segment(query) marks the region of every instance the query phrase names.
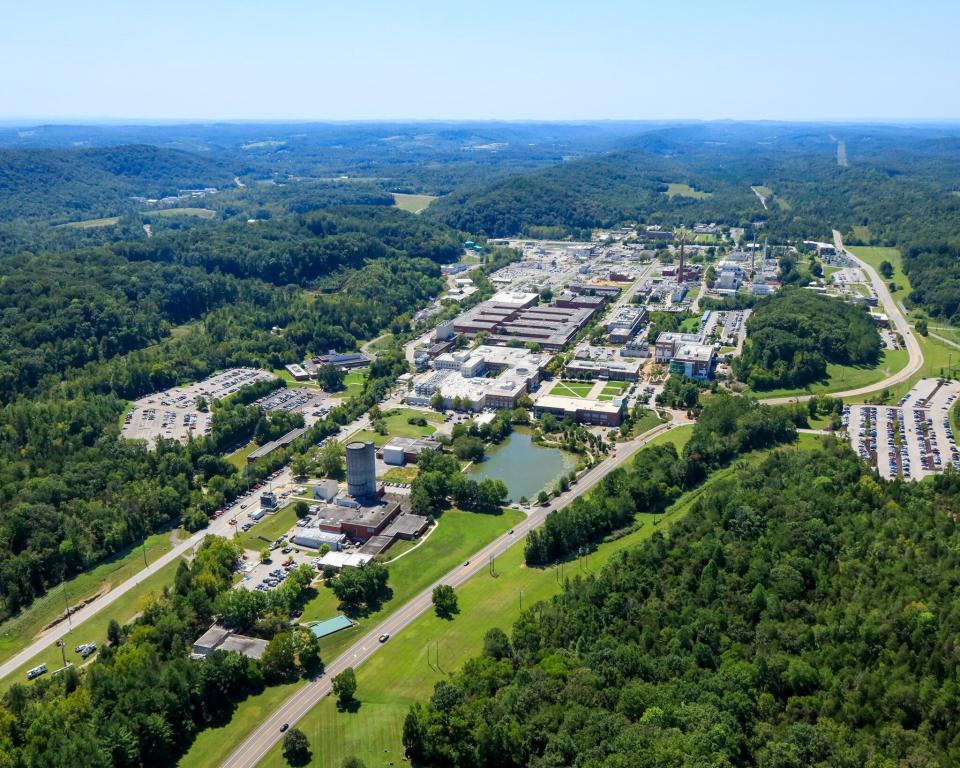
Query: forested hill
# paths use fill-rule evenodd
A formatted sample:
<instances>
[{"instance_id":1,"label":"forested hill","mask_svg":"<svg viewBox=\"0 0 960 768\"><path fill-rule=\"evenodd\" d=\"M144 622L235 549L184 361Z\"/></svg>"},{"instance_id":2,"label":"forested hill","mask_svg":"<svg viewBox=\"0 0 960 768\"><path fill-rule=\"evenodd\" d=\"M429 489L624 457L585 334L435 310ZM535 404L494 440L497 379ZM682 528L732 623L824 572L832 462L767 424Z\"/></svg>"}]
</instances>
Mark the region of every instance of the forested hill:
<instances>
[{"instance_id":1,"label":"forested hill","mask_svg":"<svg viewBox=\"0 0 960 768\"><path fill-rule=\"evenodd\" d=\"M131 206L130 196L159 197L176 194L178 190L210 186L219 187L233 183L233 175L223 163L191 153L145 145L128 145L93 149L22 149L0 150L0 221L22 218L53 218L65 221L115 214Z\"/></svg>"},{"instance_id":2,"label":"forested hill","mask_svg":"<svg viewBox=\"0 0 960 768\"><path fill-rule=\"evenodd\" d=\"M681 523L618 558L595 577L571 582L560 597L525 611L508 638L499 630L488 631L482 657L470 661L459 675L437 685L430 703L415 706L404 724L404 742L414 765L483 768L570 766L585 768L732 766L775 768L954 766L960 762L960 735L957 639L960 629L956 592L960 577L959 536L954 518L960 509L960 477L952 472L922 484L878 482L847 447L831 441L815 451L781 450L707 489Z\"/></svg>"}]
</instances>

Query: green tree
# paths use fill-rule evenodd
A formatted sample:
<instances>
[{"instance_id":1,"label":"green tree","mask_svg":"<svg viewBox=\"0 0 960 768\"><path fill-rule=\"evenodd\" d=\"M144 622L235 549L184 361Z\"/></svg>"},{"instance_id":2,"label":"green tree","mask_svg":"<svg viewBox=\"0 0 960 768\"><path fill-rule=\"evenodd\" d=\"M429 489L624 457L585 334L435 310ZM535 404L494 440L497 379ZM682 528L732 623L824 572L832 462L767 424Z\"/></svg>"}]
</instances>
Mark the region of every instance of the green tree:
<instances>
[{"instance_id":1,"label":"green tree","mask_svg":"<svg viewBox=\"0 0 960 768\"><path fill-rule=\"evenodd\" d=\"M311 757L311 753L308 739L304 733L295 726L288 729L284 735L283 740L282 752L285 760L292 766L303 766L309 764Z\"/></svg>"},{"instance_id":2,"label":"green tree","mask_svg":"<svg viewBox=\"0 0 960 768\"><path fill-rule=\"evenodd\" d=\"M316 378L323 389L328 392L338 392L343 388L345 373L343 369L326 363L318 368Z\"/></svg>"},{"instance_id":3,"label":"green tree","mask_svg":"<svg viewBox=\"0 0 960 768\"><path fill-rule=\"evenodd\" d=\"M883 260L880 264L878 270L884 279L888 280L892 278L894 273L894 267L891 262L887 260Z\"/></svg>"},{"instance_id":4,"label":"green tree","mask_svg":"<svg viewBox=\"0 0 960 768\"><path fill-rule=\"evenodd\" d=\"M438 585L433 589L432 598L433 606L438 617L445 618L450 618L458 612L458 602L456 594L453 587L449 585Z\"/></svg>"},{"instance_id":5,"label":"green tree","mask_svg":"<svg viewBox=\"0 0 960 768\"><path fill-rule=\"evenodd\" d=\"M342 710L347 710L351 708L355 701L355 696L357 688L356 676L353 668L349 667L332 679L332 688L333 692L337 698L338 708Z\"/></svg>"}]
</instances>

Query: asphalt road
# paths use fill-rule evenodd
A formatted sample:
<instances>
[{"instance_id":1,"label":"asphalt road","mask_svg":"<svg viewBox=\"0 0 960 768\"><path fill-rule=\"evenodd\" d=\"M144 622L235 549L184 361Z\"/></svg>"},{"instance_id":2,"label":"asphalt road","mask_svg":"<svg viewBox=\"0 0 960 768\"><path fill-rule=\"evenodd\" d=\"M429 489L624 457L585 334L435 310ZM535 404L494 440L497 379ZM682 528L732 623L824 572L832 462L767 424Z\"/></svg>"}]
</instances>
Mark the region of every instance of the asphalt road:
<instances>
[{"instance_id":1,"label":"asphalt road","mask_svg":"<svg viewBox=\"0 0 960 768\"><path fill-rule=\"evenodd\" d=\"M285 723L294 724L306 715L320 700L331 692L331 679L349 667L357 667L378 651L381 645L378 639L383 634L396 635L418 617L432 608L432 591L438 584L447 584L456 588L474 575L487 569L489 558L499 556L522 539L532 529L542 525L548 515L589 490L609 472L626 461L641 447L655 437L687 422L681 414L674 414L673 420L660 425L631 441L618 445L615 455L583 474L577 484L545 507L532 507L526 518L515 526L512 533L504 534L478 551L463 565L453 570L418 594L327 665L324 674L301 688L260 724L223 764L224 768L252 768L282 739L281 726Z\"/></svg>"},{"instance_id":2,"label":"asphalt road","mask_svg":"<svg viewBox=\"0 0 960 768\"><path fill-rule=\"evenodd\" d=\"M855 397L871 394L906 381L922 368L924 360L922 351L912 329L900 308L893 299L887 287L874 268L844 248L841 233L834 229L834 239L837 249L844 252L857 263L870 279L879 301L897 333L902 337L909 355L908 365L879 382L859 388L830 393L831 397L838 398ZM762 402L775 405L809 400L812 395L793 396L763 399Z\"/></svg>"},{"instance_id":3,"label":"asphalt road","mask_svg":"<svg viewBox=\"0 0 960 768\"><path fill-rule=\"evenodd\" d=\"M0 679L7 677L57 641L80 629L83 623L110 606L122 596L144 582L168 564L193 551L207 535L216 535L231 538L236 528L248 519L249 514L260 508L259 494L255 493L245 499L238 500L220 517L212 521L209 525L178 544L129 579L112 587L110 591L72 614L69 621L62 622L39 637L0 666ZM369 426L369 417L365 414L341 430L338 439L343 441L356 432ZM277 478L270 481L273 490L280 491L293 485L293 478L289 467L285 467ZM384 402L384 410L395 400L391 398ZM229 521L237 519L237 526L231 526ZM130 617L116 617L122 621ZM75 595L76 599L87 596Z\"/></svg>"}]
</instances>

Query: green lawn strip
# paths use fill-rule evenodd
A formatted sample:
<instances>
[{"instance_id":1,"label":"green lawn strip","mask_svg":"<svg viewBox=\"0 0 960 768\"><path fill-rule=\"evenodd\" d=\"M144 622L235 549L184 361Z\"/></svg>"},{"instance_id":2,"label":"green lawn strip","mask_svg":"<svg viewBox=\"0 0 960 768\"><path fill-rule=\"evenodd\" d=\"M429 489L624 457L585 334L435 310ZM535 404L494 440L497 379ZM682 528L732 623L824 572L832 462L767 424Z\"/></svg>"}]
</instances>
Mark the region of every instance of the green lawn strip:
<instances>
[{"instance_id":1,"label":"green lawn strip","mask_svg":"<svg viewBox=\"0 0 960 768\"><path fill-rule=\"evenodd\" d=\"M238 531L235 535L236 542L245 548L259 551L269 546L269 542L276 540L280 535L287 533L297 520L294 504L290 504L279 511L266 515L250 529L244 533L238 529L246 522L251 522L244 511L237 519L237 527Z\"/></svg>"},{"instance_id":2,"label":"green lawn strip","mask_svg":"<svg viewBox=\"0 0 960 768\"><path fill-rule=\"evenodd\" d=\"M393 467L384 474L382 479L387 482L394 483L410 484L416 477L419 469L415 466L406 466L404 467Z\"/></svg>"},{"instance_id":3,"label":"green lawn strip","mask_svg":"<svg viewBox=\"0 0 960 768\"><path fill-rule=\"evenodd\" d=\"M181 208L171 208L142 213L143 217L148 219L152 217L171 218L182 216L212 219L217 215L215 210L197 207L185 207Z\"/></svg>"},{"instance_id":4,"label":"green lawn strip","mask_svg":"<svg viewBox=\"0 0 960 768\"><path fill-rule=\"evenodd\" d=\"M0 662L10 658L31 642L42 627L62 613L66 607L63 586L56 586L19 614L0 625ZM97 593L105 584L118 585L143 569L144 548L139 545L66 582L66 594L71 606ZM148 562L152 562L172 548L171 532L166 531L149 537L146 542L146 551Z\"/></svg>"},{"instance_id":5,"label":"green lawn strip","mask_svg":"<svg viewBox=\"0 0 960 768\"><path fill-rule=\"evenodd\" d=\"M902 299L906 302L906 297L912 289L909 279L902 270L902 258L899 250L891 247L878 247L854 246L849 249L859 258L874 268L885 283L893 282L900 288L893 296L894 300ZM882 276L879 271L880 262L887 260L894 268L893 276L889 279Z\"/></svg>"},{"instance_id":6,"label":"green lawn strip","mask_svg":"<svg viewBox=\"0 0 960 768\"><path fill-rule=\"evenodd\" d=\"M909 353L904 349L883 350L878 364L873 367L838 365L830 363L827 366L827 376L825 380L813 383L802 389L788 388L769 390L746 390L745 394L760 398L770 398L798 396L821 393L826 394L864 387L878 382L904 368L909 361Z\"/></svg>"},{"instance_id":7,"label":"green lawn strip","mask_svg":"<svg viewBox=\"0 0 960 768\"><path fill-rule=\"evenodd\" d=\"M106 217L101 218L71 222L58 225L53 228L73 228L84 229L114 226L119 222L119 217Z\"/></svg>"},{"instance_id":8,"label":"green lawn strip","mask_svg":"<svg viewBox=\"0 0 960 768\"><path fill-rule=\"evenodd\" d=\"M505 509L501 515L487 515L449 510L441 516L439 526L419 548L389 566L392 597L377 613L359 619L358 626L338 632L320 640L321 656L326 660L333 660L374 626L490 541L516 525L525 516L517 510ZM272 688L257 696L250 697L238 705L230 722L200 736L180 762L180 766L203 766L216 765L223 761L262 719L265 714L273 709L302 682L287 688L287 695L276 697ZM305 606L302 621L307 622L329 618L340 612L333 592L321 585L317 596ZM266 697L270 699L269 705L263 703Z\"/></svg>"},{"instance_id":9,"label":"green lawn strip","mask_svg":"<svg viewBox=\"0 0 960 768\"><path fill-rule=\"evenodd\" d=\"M287 383L288 388L304 387L308 387L316 389L320 389L320 385L314 380L297 381L286 369L280 368L272 369L271 372L283 380Z\"/></svg>"},{"instance_id":10,"label":"green lawn strip","mask_svg":"<svg viewBox=\"0 0 960 768\"><path fill-rule=\"evenodd\" d=\"M147 602L150 595L158 593L166 586L171 586L179 563L179 558L169 563L143 582L123 595L107 608L97 613L67 634L64 639L67 660L77 665L85 663L73 649L81 643L96 642L101 648L106 641L107 628L110 620L115 619L122 624L133 619ZM25 670L45 662L51 672L61 667L63 663L60 650L56 645L51 645L35 656L9 676L0 681L0 692L6 691L14 682L26 682ZM138 553L140 560L142 568L142 553Z\"/></svg>"},{"instance_id":11,"label":"green lawn strip","mask_svg":"<svg viewBox=\"0 0 960 768\"><path fill-rule=\"evenodd\" d=\"M224 458L239 470L242 470L247 464L247 456L259 447L253 440L250 443L228 455Z\"/></svg>"},{"instance_id":12,"label":"green lawn strip","mask_svg":"<svg viewBox=\"0 0 960 768\"><path fill-rule=\"evenodd\" d=\"M490 627L499 627L508 632L520 613L521 590L525 608L558 594L561 588L561 579L578 577L586 571L596 573L616 554L647 539L657 530L663 530L686 514L708 485L729 477L736 469L732 466L715 472L706 484L685 494L663 515L638 514L638 528L626 536L602 545L581 564L572 561L564 564L562 576L555 568L527 568L523 563L523 546L517 545L496 560L496 577L483 571L457 590L459 613L450 621L440 619L432 612L420 616L357 670L359 709L353 713L338 713L333 696L320 701L298 724L310 741L314 765L337 766L348 756L358 756L369 767L402 764L402 723L411 704L428 699L435 683L459 669L465 661L481 653L483 636ZM651 442L686 442L693 428L682 427ZM262 764L269 768L285 766L279 745L267 755ZM760 462L767 452L757 452L737 462ZM801 436L800 448L816 445L814 436Z\"/></svg>"}]
</instances>

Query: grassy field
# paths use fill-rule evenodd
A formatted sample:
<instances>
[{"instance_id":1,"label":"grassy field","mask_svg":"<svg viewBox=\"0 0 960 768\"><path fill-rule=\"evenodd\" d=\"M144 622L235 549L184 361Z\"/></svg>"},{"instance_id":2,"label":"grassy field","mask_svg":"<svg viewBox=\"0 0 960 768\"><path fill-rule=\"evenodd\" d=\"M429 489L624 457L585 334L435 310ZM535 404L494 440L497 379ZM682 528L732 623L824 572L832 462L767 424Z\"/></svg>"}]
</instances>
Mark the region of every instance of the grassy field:
<instances>
[{"instance_id":1,"label":"grassy field","mask_svg":"<svg viewBox=\"0 0 960 768\"><path fill-rule=\"evenodd\" d=\"M708 486L730 476L736 469L729 467L715 473L705 485L682 496L664 515L638 515L639 528L621 539L602 545L582 563L566 563L561 574L554 568L541 569L527 568L522 561L522 547L516 546L496 561L496 575L479 574L457 591L460 613L451 621L439 619L432 613L422 615L357 670L359 709L352 713L339 713L331 696L318 703L298 725L307 734L313 753L312 766L338 766L347 756L356 755L370 768L402 763L402 722L411 704L429 698L435 684L460 668L465 661L481 652L483 633L493 626L508 631L521 612L521 598L526 608L559 593L563 579L596 572L620 552L643 542L658 530L663 530L686 514ZM685 427L666 434L661 442L685 443L693 427ZM279 747L269 754L262 765L279 768L285 765ZM799 447L811 447L817 443L816 437L803 435ZM747 455L745 463L760 462L766 453Z\"/></svg>"},{"instance_id":2,"label":"grassy field","mask_svg":"<svg viewBox=\"0 0 960 768\"><path fill-rule=\"evenodd\" d=\"M690 186L684 183L668 183L667 195L672 198L676 196L697 199L705 199L710 197L712 193L697 190Z\"/></svg>"},{"instance_id":3,"label":"grassy field","mask_svg":"<svg viewBox=\"0 0 960 768\"><path fill-rule=\"evenodd\" d=\"M629 387L629 382L612 381L605 384L603 389L599 395L597 400L604 401L609 401L616 397L623 395Z\"/></svg>"},{"instance_id":4,"label":"grassy field","mask_svg":"<svg viewBox=\"0 0 960 768\"><path fill-rule=\"evenodd\" d=\"M429 206L437 196L422 194L414 194L392 193L397 208L416 214L421 212Z\"/></svg>"},{"instance_id":5,"label":"grassy field","mask_svg":"<svg viewBox=\"0 0 960 768\"><path fill-rule=\"evenodd\" d=\"M297 381L286 369L278 368L270 371L285 382L288 388L307 387L316 389L320 389L320 385L315 380L311 379L303 381Z\"/></svg>"},{"instance_id":6,"label":"grassy field","mask_svg":"<svg viewBox=\"0 0 960 768\"><path fill-rule=\"evenodd\" d=\"M119 221L119 217L106 217L81 221L71 222L59 225L57 227L70 228L76 228L83 229L115 226Z\"/></svg>"},{"instance_id":7,"label":"grassy field","mask_svg":"<svg viewBox=\"0 0 960 768\"><path fill-rule=\"evenodd\" d=\"M213 219L216 215L216 210L196 207L184 207L182 208L170 208L153 211L143 214L144 218L156 217L167 218L182 216L202 218L203 219Z\"/></svg>"},{"instance_id":8,"label":"grassy field","mask_svg":"<svg viewBox=\"0 0 960 768\"><path fill-rule=\"evenodd\" d=\"M438 527L420 547L389 566L393 597L378 612L359 620L358 626L321 639L321 654L324 659L335 658L372 627L485 544L515 525L523 518L523 513L508 509L500 515L484 515L451 510L444 513ZM221 763L244 737L262 721L263 717L303 683L297 683L283 688L269 688L262 695L251 697L238 705L230 722L222 727L203 731L180 762L181 766L205 767ZM331 590L321 587L317 596L305 608L302 620L307 621L329 618L339 612L336 599Z\"/></svg>"},{"instance_id":9,"label":"grassy field","mask_svg":"<svg viewBox=\"0 0 960 768\"><path fill-rule=\"evenodd\" d=\"M401 408L390 410L384 414L384 419L387 429L387 434L383 435L371 430L362 430L352 435L351 439L365 441L369 440L379 447L386 443L392 437L404 437L413 438L430 436L436 432L436 423L442 422L443 416L438 413ZM410 417L425 417L428 422L428 426L420 426L407 423Z\"/></svg>"},{"instance_id":10,"label":"grassy field","mask_svg":"<svg viewBox=\"0 0 960 768\"><path fill-rule=\"evenodd\" d=\"M259 551L266 547L280 536L288 531L296 522L297 518L294 509L295 504L291 504L272 514L267 514L249 530L245 532L239 531L239 527L250 520L243 511L238 518L238 532L234 540L246 549L251 549Z\"/></svg>"},{"instance_id":11,"label":"grassy field","mask_svg":"<svg viewBox=\"0 0 960 768\"><path fill-rule=\"evenodd\" d=\"M879 272L879 264L885 260L891 263L894 268L893 277L889 280L881 276L885 283L891 281L901 288L893 296L895 301L903 300L906 304L906 296L912 289L909 279L903 272L901 254L896 248L886 247L863 247L858 246L849 248L856 256L866 262Z\"/></svg>"},{"instance_id":12,"label":"grassy field","mask_svg":"<svg viewBox=\"0 0 960 768\"><path fill-rule=\"evenodd\" d=\"M624 440L630 439L642 434L666 421L660 417L655 410L648 409L634 424L628 436L621 438ZM673 434L672 432L667 434Z\"/></svg>"},{"instance_id":13,"label":"grassy field","mask_svg":"<svg viewBox=\"0 0 960 768\"><path fill-rule=\"evenodd\" d=\"M247 465L247 458L255 449L259 447L253 440L246 445L236 451L231 453L224 458L239 470L241 470Z\"/></svg>"},{"instance_id":14,"label":"grassy field","mask_svg":"<svg viewBox=\"0 0 960 768\"><path fill-rule=\"evenodd\" d=\"M960 350L945 344L931 337L924 337L919 334L914 334L924 355L924 364L919 372L910 377L907 381L890 389L891 396L888 402L894 402L905 394L922 378L930 378L942 376L951 376L955 378L960 378ZM849 403L862 402L867 398L845 398Z\"/></svg>"},{"instance_id":15,"label":"grassy field","mask_svg":"<svg viewBox=\"0 0 960 768\"><path fill-rule=\"evenodd\" d=\"M387 482L396 483L402 483L409 484L415 479L419 471L416 466L405 466L403 467L392 467L384 474L382 479Z\"/></svg>"},{"instance_id":16,"label":"grassy field","mask_svg":"<svg viewBox=\"0 0 960 768\"><path fill-rule=\"evenodd\" d=\"M825 394L864 387L878 382L906 366L909 361L909 353L904 349L882 351L879 364L874 367L868 367L827 364L827 378L802 389L780 389L759 391L747 390L746 394L761 398L770 398L821 393Z\"/></svg>"},{"instance_id":17,"label":"grassy field","mask_svg":"<svg viewBox=\"0 0 960 768\"><path fill-rule=\"evenodd\" d=\"M679 331L683 333L694 333L698 332L701 324L699 317L688 317L682 321L679 327Z\"/></svg>"},{"instance_id":18,"label":"grassy field","mask_svg":"<svg viewBox=\"0 0 960 768\"><path fill-rule=\"evenodd\" d=\"M0 625L0 661L5 661L27 645L45 625L62 613L66 606L63 587L57 587L44 596L34 601L30 607ZM144 547L138 546L88 571L73 578L66 583L66 592L70 605L75 605L82 600L95 594L108 585L118 585L143 569ZM171 532L161 532L146 539L146 554L149 563L172 549Z\"/></svg>"},{"instance_id":19,"label":"grassy field","mask_svg":"<svg viewBox=\"0 0 960 768\"><path fill-rule=\"evenodd\" d=\"M135 588L126 593L106 609L96 614L77 628L68 633L64 639L67 660L79 665L83 662L73 650L80 643L95 642L101 647L106 641L107 627L111 619L117 619L121 624L131 620L143 609L150 597L173 583L179 560L173 560ZM6 691L13 683L25 681L26 670L41 663L46 663L51 672L63 666L60 649L52 645L34 657L9 676L0 681L0 692ZM140 566L131 571L128 575L140 570L142 566L142 551L138 550L135 554L140 558ZM118 575L117 584L121 580Z\"/></svg>"},{"instance_id":20,"label":"grassy field","mask_svg":"<svg viewBox=\"0 0 960 768\"><path fill-rule=\"evenodd\" d=\"M854 225L852 228L852 233L854 237L865 242L870 242L872 239L872 232L868 226L858 225Z\"/></svg>"},{"instance_id":21,"label":"grassy field","mask_svg":"<svg viewBox=\"0 0 960 768\"><path fill-rule=\"evenodd\" d=\"M348 398L361 394L369 372L369 368L360 368L347 373L344 379L344 390L338 394L343 397Z\"/></svg>"},{"instance_id":22,"label":"grassy field","mask_svg":"<svg viewBox=\"0 0 960 768\"><path fill-rule=\"evenodd\" d=\"M559 381L553 387L550 391L550 395L578 398L586 398L593 386L592 382Z\"/></svg>"}]
</instances>

